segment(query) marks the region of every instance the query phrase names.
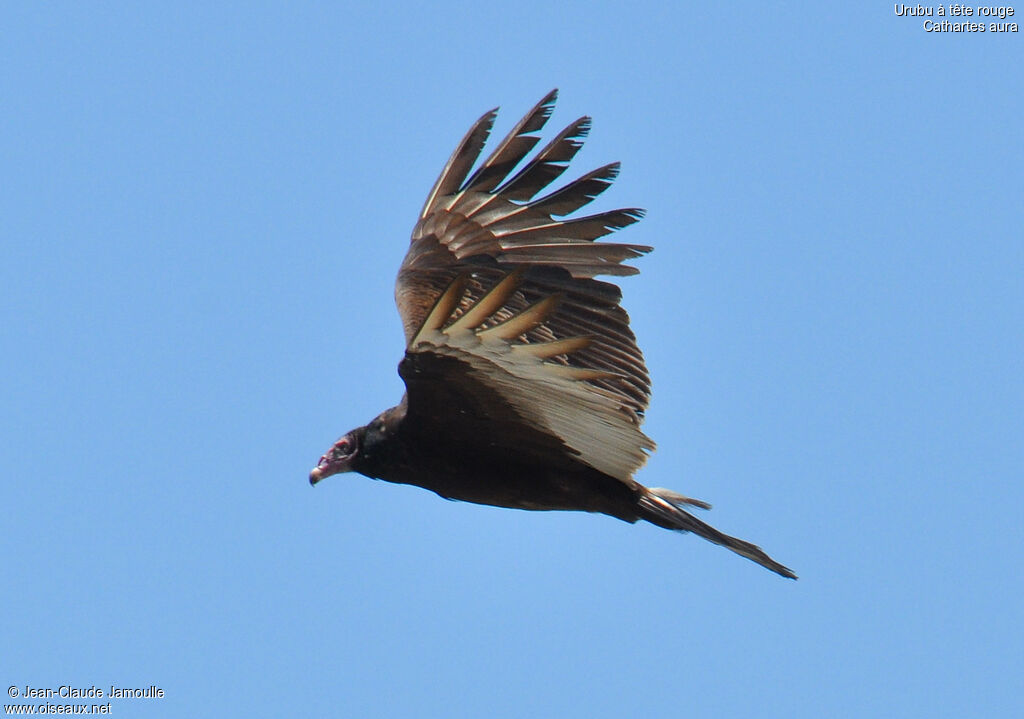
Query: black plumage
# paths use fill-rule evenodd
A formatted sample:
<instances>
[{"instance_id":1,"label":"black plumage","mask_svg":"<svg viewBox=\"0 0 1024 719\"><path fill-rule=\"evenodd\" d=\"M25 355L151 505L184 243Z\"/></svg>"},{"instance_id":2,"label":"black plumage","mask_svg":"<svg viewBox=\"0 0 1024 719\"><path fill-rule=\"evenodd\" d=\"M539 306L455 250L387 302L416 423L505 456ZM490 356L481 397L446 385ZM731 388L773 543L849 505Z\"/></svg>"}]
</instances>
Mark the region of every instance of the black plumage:
<instances>
[{"instance_id":1,"label":"black plumage","mask_svg":"<svg viewBox=\"0 0 1024 719\"><path fill-rule=\"evenodd\" d=\"M640 209L623 209L564 220L606 190L619 171L615 162L541 195L564 171L590 129L590 118L579 118L527 160L554 108L555 90L537 104L474 171L497 112L488 112L475 123L453 153L425 202L397 278L395 296L408 344L398 370L407 388L401 403L339 439L309 475L313 485L331 474L352 471L387 481L424 487L450 499L528 510L582 510L698 534L789 578L796 576L753 544L725 535L692 515L685 508L710 506L666 489L645 487L632 478L656 445L639 429L650 398L650 380L616 285L595 278L600 275L626 276L639 271L623 262L651 251L649 246L598 241L643 217Z\"/></svg>"}]
</instances>

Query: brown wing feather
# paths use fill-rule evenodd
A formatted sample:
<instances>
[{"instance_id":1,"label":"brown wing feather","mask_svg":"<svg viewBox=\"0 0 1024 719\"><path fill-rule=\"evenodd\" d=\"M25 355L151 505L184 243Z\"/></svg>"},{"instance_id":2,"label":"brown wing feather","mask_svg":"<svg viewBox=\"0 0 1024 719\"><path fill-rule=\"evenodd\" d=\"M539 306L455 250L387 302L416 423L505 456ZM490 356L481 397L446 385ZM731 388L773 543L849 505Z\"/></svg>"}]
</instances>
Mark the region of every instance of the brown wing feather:
<instances>
[{"instance_id":1,"label":"brown wing feather","mask_svg":"<svg viewBox=\"0 0 1024 719\"><path fill-rule=\"evenodd\" d=\"M595 279L599 275L629 276L639 270L622 263L650 251L648 246L594 241L641 218L642 210L629 208L562 220L556 218L578 211L606 189L618 173L618 163L608 164L540 197L533 199L560 176L578 150L591 125L588 117L576 120L524 164L539 138L529 135L542 129L550 116L557 94L553 90L525 115L470 176L470 170L479 157L496 113L486 113L470 130L447 163L425 203L397 278L396 299L407 339L410 343L443 291L457 276L466 275L466 293L455 312L459 316L513 269L522 271L519 287L484 324L489 326L508 319L535 303L556 295L560 296L559 310L524 335L525 342L534 343L584 336L592 340L587 345L555 360L563 365L591 370L587 384L612 395L638 425L650 399L650 383L644 361L621 304L621 293L617 285Z\"/></svg>"},{"instance_id":2,"label":"brown wing feather","mask_svg":"<svg viewBox=\"0 0 1024 719\"><path fill-rule=\"evenodd\" d=\"M464 443L503 447L533 456L546 467L573 459L632 486L632 475L645 461L655 444L640 431L634 412L623 406L620 397L593 384L608 373L550 361L556 353L571 356L585 349L593 340L585 337L565 338L548 343L518 341L557 313L558 296L549 296L508 317L485 321L489 309L505 307L523 276L515 272L495 284L461 312L452 308L461 306L469 284L462 274L449 284L408 345L400 370L408 391L406 420L439 435L457 436Z\"/></svg>"}]
</instances>

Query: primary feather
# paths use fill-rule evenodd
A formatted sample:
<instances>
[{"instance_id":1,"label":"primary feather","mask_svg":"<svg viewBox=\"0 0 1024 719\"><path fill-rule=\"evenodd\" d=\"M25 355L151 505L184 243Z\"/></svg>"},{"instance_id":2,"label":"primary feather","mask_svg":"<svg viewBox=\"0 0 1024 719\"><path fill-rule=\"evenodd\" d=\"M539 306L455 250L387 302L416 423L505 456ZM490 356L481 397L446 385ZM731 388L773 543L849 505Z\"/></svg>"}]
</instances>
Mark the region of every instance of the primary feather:
<instances>
[{"instance_id":1,"label":"primary feather","mask_svg":"<svg viewBox=\"0 0 1024 719\"><path fill-rule=\"evenodd\" d=\"M616 285L595 278L600 275L626 276L639 270L623 263L649 252L651 247L597 240L640 219L643 210L629 208L564 219L600 195L618 174L618 163L606 165L551 191L547 187L563 173L589 130L590 118L577 119L528 160L553 109L557 93L553 90L526 114L483 161L479 161L497 111L484 114L459 143L427 197L398 274L395 296L408 344L398 370L408 390L400 403L337 441L309 476L312 483L339 472L356 471L374 478L425 487L447 498L520 509L589 511L698 534L789 578L796 575L752 544L724 534L695 518L683 507L710 505L668 490L645 487L632 478L656 445L639 429L650 398L650 380Z\"/></svg>"}]
</instances>

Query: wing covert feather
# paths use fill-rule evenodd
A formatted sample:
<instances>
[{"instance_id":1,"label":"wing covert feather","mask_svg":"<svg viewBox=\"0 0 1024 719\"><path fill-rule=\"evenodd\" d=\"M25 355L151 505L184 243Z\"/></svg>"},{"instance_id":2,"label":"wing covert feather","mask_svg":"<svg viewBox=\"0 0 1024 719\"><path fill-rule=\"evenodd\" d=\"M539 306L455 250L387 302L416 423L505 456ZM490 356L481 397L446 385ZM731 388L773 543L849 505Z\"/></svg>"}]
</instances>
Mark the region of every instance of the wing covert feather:
<instances>
[{"instance_id":1,"label":"wing covert feather","mask_svg":"<svg viewBox=\"0 0 1024 719\"><path fill-rule=\"evenodd\" d=\"M632 483L632 474L643 465L655 445L640 429L636 414L616 394L593 383L603 372L549 361L555 352L571 356L593 342L589 337L565 338L548 342L515 342L527 334L529 325L545 321L556 312L557 296L550 296L494 325L483 320L486 309L502 306L522 277L515 272L492 286L467 310L446 315L443 310L460 304L468 284L463 274L449 284L409 344L399 370L408 392L407 418L414 426L520 452L527 452L548 464L574 458L622 482Z\"/></svg>"},{"instance_id":2,"label":"wing covert feather","mask_svg":"<svg viewBox=\"0 0 1024 719\"><path fill-rule=\"evenodd\" d=\"M623 262L651 251L649 246L594 241L641 219L643 210L628 208L563 219L588 204L611 184L618 173L618 163L610 163L558 188L542 194L564 171L590 129L590 118L575 120L531 158L526 159L540 138L531 134L542 130L551 115L558 91L551 91L520 120L475 171L470 172L480 156L497 111L488 112L476 122L458 146L431 191L413 231L409 249L399 271L395 293L407 343L413 339L444 290L457 277L466 276L466 292L454 312L458 317L514 269L521 274L516 290L486 322L496 324L551 296L560 296L559 310L523 335L528 343L547 342L581 336L591 338L587 345L554 360L568 367L592 370L587 384L610 394L639 421L650 400L650 380L616 285L595 278L600 275L625 276L639 271Z\"/></svg>"}]
</instances>

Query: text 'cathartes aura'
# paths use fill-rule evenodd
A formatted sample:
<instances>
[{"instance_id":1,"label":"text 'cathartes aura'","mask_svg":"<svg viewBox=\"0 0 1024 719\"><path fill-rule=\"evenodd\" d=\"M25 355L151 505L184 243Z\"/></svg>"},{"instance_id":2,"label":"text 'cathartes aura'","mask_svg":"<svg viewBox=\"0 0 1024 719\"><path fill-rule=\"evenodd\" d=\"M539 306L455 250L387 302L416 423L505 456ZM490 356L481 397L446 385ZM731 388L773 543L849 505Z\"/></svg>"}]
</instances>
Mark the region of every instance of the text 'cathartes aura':
<instances>
[{"instance_id":1,"label":"text 'cathartes aura'","mask_svg":"<svg viewBox=\"0 0 1024 719\"><path fill-rule=\"evenodd\" d=\"M632 523L642 519L668 529L692 532L792 579L797 576L753 544L724 534L691 515L684 507L710 508L705 503L666 489L645 487L632 478L656 445L639 429L650 398L650 380L616 285L595 279L599 275L629 276L639 271L622 263L652 250L647 246L602 242L598 239L639 220L643 212L630 208L563 220L601 194L618 174L618 163L606 165L538 198L565 170L588 132L591 120L585 116L569 125L516 171L540 139L536 136L551 115L557 94L554 90L538 103L472 173L495 119L496 109L480 117L457 147L426 199L398 274L395 297L406 335L406 351L398 369L407 390L400 403L337 441L309 474L312 485L336 473L355 471L372 478L423 487L449 499L527 510L579 510L603 513Z\"/></svg>"}]
</instances>

